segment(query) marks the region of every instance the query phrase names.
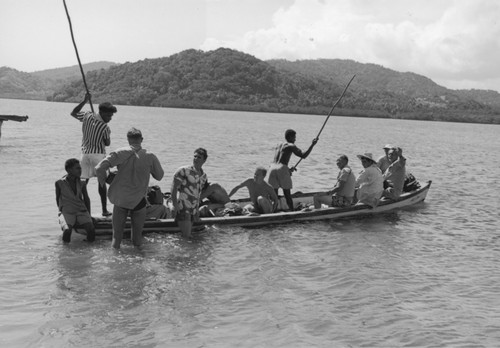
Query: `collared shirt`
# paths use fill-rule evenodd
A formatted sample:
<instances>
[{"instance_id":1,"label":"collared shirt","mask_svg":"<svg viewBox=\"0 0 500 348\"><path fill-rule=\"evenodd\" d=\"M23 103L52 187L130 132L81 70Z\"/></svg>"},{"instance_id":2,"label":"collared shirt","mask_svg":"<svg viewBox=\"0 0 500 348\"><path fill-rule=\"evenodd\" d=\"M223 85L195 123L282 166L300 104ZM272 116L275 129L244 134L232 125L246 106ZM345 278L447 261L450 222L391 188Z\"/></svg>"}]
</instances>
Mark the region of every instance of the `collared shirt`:
<instances>
[{"instance_id":1,"label":"collared shirt","mask_svg":"<svg viewBox=\"0 0 500 348\"><path fill-rule=\"evenodd\" d=\"M96 153L101 154L105 154L105 142L110 139L111 130L107 124L102 119L99 113L95 114L91 112L87 112L78 114L76 118L82 122L82 131L83 135L82 140L82 154L92 154Z\"/></svg>"},{"instance_id":2,"label":"collared shirt","mask_svg":"<svg viewBox=\"0 0 500 348\"><path fill-rule=\"evenodd\" d=\"M356 180L356 186L358 186L357 197L360 202L367 204L373 207L377 206L383 192L383 182L384 178L380 170L375 163L362 171Z\"/></svg>"},{"instance_id":3,"label":"collared shirt","mask_svg":"<svg viewBox=\"0 0 500 348\"><path fill-rule=\"evenodd\" d=\"M405 165L406 161L405 157L400 157L395 161L388 167L384 173L384 179L391 183L392 183L395 195L398 196L402 194L406 173Z\"/></svg>"},{"instance_id":4,"label":"collared shirt","mask_svg":"<svg viewBox=\"0 0 500 348\"><path fill-rule=\"evenodd\" d=\"M380 169L382 173L384 173L391 163L387 155L383 155L385 156L381 156L377 161L377 165Z\"/></svg>"},{"instance_id":5,"label":"collared shirt","mask_svg":"<svg viewBox=\"0 0 500 348\"><path fill-rule=\"evenodd\" d=\"M192 166L187 166L181 167L175 172L173 180L178 184L178 207L179 211L187 212L194 215L197 211L199 206L202 189L207 181L207 175L203 171L200 173ZM172 192L172 194L177 194L177 192Z\"/></svg>"},{"instance_id":6,"label":"collared shirt","mask_svg":"<svg viewBox=\"0 0 500 348\"><path fill-rule=\"evenodd\" d=\"M341 190L335 194L349 199L350 201L354 197L354 193L355 189L356 179L354 174L349 166L346 166L340 170L338 174L337 179L339 181L343 181L344 183L342 190Z\"/></svg>"},{"instance_id":7,"label":"collared shirt","mask_svg":"<svg viewBox=\"0 0 500 348\"><path fill-rule=\"evenodd\" d=\"M150 174L157 180L162 180L164 173L163 169L156 155L148 152L139 145L120 148L110 153L103 161L108 161L111 167L117 166L118 171L109 188L108 195L111 202L120 207L128 209L133 209L145 197L149 183Z\"/></svg>"}]
</instances>

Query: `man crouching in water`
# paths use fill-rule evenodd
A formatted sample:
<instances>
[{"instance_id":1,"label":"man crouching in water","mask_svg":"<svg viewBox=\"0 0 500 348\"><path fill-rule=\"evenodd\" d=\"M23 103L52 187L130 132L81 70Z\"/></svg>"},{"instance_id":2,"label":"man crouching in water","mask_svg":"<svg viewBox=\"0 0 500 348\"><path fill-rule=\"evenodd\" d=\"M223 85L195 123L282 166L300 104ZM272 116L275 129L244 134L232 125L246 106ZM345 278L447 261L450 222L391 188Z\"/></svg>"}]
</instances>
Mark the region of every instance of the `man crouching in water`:
<instances>
[{"instance_id":1,"label":"man crouching in water","mask_svg":"<svg viewBox=\"0 0 500 348\"><path fill-rule=\"evenodd\" d=\"M85 183L81 181L82 168L78 159L72 158L65 161L65 169L67 174L60 179L56 181L55 186L56 198L56 202L59 209L59 222L63 231L62 239L65 243L69 243L71 239L71 233L76 224L83 225L87 233L87 241L92 242L95 240L95 230L90 212L90 201Z\"/></svg>"}]
</instances>

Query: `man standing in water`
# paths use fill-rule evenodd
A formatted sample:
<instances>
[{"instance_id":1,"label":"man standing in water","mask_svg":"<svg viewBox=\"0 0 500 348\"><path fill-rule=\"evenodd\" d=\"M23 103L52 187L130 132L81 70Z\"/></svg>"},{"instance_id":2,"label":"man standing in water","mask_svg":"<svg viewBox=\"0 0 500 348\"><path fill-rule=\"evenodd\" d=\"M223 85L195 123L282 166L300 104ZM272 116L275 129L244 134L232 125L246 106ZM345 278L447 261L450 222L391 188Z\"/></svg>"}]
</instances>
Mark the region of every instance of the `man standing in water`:
<instances>
[{"instance_id":1,"label":"man standing in water","mask_svg":"<svg viewBox=\"0 0 500 348\"><path fill-rule=\"evenodd\" d=\"M82 107L90 100L91 95L87 93L84 100L74 108L70 115L82 122L82 156L81 160L82 170L82 178L88 183L89 179L96 176L95 167L106 155L105 147L110 145L110 129L108 125L112 118L113 114L117 112L117 108L110 103L106 102L99 104L99 112L95 114L91 112L81 112ZM98 183L98 191L100 196L102 208L102 216L108 216L112 214L107 209L107 189L105 183Z\"/></svg>"},{"instance_id":2,"label":"man standing in water","mask_svg":"<svg viewBox=\"0 0 500 348\"><path fill-rule=\"evenodd\" d=\"M294 169L289 168L288 166L292 153L303 159L308 157L319 138L314 138L308 150L304 153L295 145L296 137L296 132L289 128L285 133L286 142L280 144L276 147L274 159L270 169L268 182L274 189L277 195L279 188L282 188L289 210L293 211L294 209L291 194L292 184L291 173Z\"/></svg>"},{"instance_id":3,"label":"man standing in water","mask_svg":"<svg viewBox=\"0 0 500 348\"><path fill-rule=\"evenodd\" d=\"M181 231L183 237L188 238L191 236L193 222L199 218L199 211L200 197L204 186L207 181L207 176L202 167L208 156L207 151L203 148L199 148L194 151L193 164L181 167L175 172L171 189L171 195L172 203L175 215L175 219Z\"/></svg>"},{"instance_id":4,"label":"man standing in water","mask_svg":"<svg viewBox=\"0 0 500 348\"><path fill-rule=\"evenodd\" d=\"M96 170L99 183L104 184L109 169L113 167L117 167L118 171L109 188L109 195L110 201L114 204L112 220L113 232L112 247L116 249L120 248L128 215L131 219L131 239L135 247L142 245L142 233L147 211L146 193L149 184L150 176L159 182L163 177L164 171L156 155L142 148L143 139L141 130L132 127L127 133L127 139L130 146L123 147L113 151L107 156L97 165Z\"/></svg>"}]
</instances>

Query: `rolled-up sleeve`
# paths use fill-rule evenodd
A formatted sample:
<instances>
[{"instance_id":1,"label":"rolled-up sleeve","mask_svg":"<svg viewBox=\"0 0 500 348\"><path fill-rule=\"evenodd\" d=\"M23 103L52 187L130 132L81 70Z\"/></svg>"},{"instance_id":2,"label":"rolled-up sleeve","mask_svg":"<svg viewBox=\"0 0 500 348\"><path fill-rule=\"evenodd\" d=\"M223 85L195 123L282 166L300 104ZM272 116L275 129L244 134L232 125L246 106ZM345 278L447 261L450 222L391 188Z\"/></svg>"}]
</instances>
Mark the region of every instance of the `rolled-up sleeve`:
<instances>
[{"instance_id":1,"label":"rolled-up sleeve","mask_svg":"<svg viewBox=\"0 0 500 348\"><path fill-rule=\"evenodd\" d=\"M151 173L154 179L158 181L159 181L163 178L164 174L164 171L162 167L160 162L156 156L157 155L152 155L152 168Z\"/></svg>"}]
</instances>

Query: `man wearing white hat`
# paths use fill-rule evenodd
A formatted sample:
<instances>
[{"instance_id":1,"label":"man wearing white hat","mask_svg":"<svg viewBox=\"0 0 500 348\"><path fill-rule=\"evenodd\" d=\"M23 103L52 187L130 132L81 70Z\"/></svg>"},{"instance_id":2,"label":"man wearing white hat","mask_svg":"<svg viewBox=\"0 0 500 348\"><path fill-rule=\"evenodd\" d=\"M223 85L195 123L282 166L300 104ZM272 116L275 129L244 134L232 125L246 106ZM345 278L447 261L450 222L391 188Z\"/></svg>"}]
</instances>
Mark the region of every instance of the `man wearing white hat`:
<instances>
[{"instance_id":1,"label":"man wearing white hat","mask_svg":"<svg viewBox=\"0 0 500 348\"><path fill-rule=\"evenodd\" d=\"M356 196L358 201L357 204L367 204L373 208L377 206L384 190L383 185L384 178L381 171L378 167L371 153L366 153L357 156L361 161L364 168L360 173L356 180L356 188L357 186Z\"/></svg>"},{"instance_id":2,"label":"man wearing white hat","mask_svg":"<svg viewBox=\"0 0 500 348\"><path fill-rule=\"evenodd\" d=\"M386 154L378 158L377 163L377 165L380 169L383 174L389 166L390 166L391 162L389 158L388 154L390 150L395 148L394 146L390 144L386 144L383 148Z\"/></svg>"}]
</instances>

